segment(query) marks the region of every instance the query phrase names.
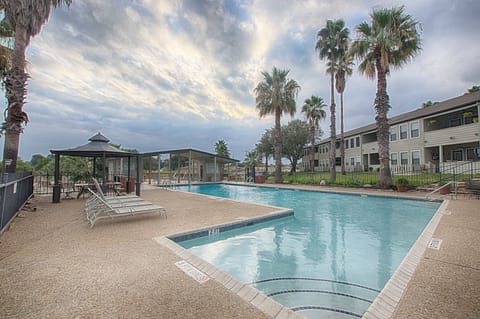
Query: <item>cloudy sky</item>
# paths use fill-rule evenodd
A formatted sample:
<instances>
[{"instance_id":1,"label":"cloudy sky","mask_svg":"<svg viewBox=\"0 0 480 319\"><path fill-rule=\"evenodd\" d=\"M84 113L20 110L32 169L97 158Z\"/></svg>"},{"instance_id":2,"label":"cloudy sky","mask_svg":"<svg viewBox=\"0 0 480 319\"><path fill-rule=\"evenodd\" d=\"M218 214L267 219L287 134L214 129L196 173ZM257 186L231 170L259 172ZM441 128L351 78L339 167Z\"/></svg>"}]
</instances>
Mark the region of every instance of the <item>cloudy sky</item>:
<instances>
[{"instance_id":1,"label":"cloudy sky","mask_svg":"<svg viewBox=\"0 0 480 319\"><path fill-rule=\"evenodd\" d=\"M49 150L73 147L86 143L88 138L100 131L114 143L141 151L192 148L213 152L215 141L226 140L234 158L243 160L246 152L252 150L266 128L273 127L273 117L260 119L256 110L253 89L262 80L261 71L271 71L273 66L290 70L289 76L302 86L297 101L297 111L301 110L304 100L313 94L321 96L329 103L329 78L325 72L325 62L319 60L315 51L316 33L324 26L327 19L344 19L354 39L356 24L368 20L372 8L406 5L406 11L422 24L423 51L415 60L402 69L392 72L387 81L392 106L391 116L418 108L425 100L440 101L463 94L469 88L480 83L480 0L407 0L403 1L317 0L211 0L207 1L193 0L176 1L158 0L74 0L72 6L55 10L40 34L32 40L27 55L30 76L26 109L31 120L21 137L20 154L22 159L29 160L33 154L49 155ZM345 94L346 130L374 122L373 102L376 82L366 79L356 71L348 80ZM329 132L329 120L320 124L325 132ZM298 111L295 117L304 119ZM285 116L284 123L291 119Z\"/></svg>"}]
</instances>

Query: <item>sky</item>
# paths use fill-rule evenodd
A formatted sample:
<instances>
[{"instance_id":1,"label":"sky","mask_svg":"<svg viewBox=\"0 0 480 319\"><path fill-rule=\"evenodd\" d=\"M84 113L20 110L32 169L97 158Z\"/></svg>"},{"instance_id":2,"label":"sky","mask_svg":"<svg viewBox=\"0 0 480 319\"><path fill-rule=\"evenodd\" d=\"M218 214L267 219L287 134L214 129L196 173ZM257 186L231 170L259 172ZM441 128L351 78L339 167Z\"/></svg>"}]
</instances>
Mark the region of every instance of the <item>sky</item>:
<instances>
[{"instance_id":1,"label":"sky","mask_svg":"<svg viewBox=\"0 0 480 319\"><path fill-rule=\"evenodd\" d=\"M246 152L254 149L264 131L274 126L274 116L259 118L255 105L254 87L262 80L262 71L271 72L273 67L290 70L288 77L297 81L301 87L297 100L296 119L305 119L300 111L305 99L317 94L330 104L330 85L325 64L315 51L316 35L329 19L343 19L353 40L357 37L355 26L368 20L372 9L405 5L406 12L421 23L422 51L412 62L397 70L393 70L387 80L391 106L389 117L419 108L426 101L441 101L464 94L471 86L480 84L480 0L426 0L384 1L334 0L324 1L292 0L181 0L177 1L157 0L74 0L71 6L54 10L40 34L32 39L27 52L29 80L25 108L30 120L21 137L19 155L23 160L30 160L33 154L48 155L50 150L75 147L87 143L88 138L100 132L116 144L143 152L188 148L192 148L214 153L214 145L219 139L226 142L233 158L244 160ZM344 97L346 131L374 122L375 114L373 104L377 82L368 79L356 70L347 81ZM325 137L329 136L329 111L326 119L320 123ZM282 125L293 119L285 114Z\"/></svg>"}]
</instances>

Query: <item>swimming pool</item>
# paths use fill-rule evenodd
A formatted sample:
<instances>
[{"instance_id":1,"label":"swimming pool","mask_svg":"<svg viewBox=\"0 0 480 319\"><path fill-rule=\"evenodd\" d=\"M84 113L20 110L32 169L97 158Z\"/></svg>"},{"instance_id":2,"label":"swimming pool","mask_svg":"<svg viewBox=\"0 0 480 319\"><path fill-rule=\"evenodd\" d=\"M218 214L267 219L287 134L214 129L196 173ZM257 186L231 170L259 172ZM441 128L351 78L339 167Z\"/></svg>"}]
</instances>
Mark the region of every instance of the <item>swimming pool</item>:
<instances>
[{"instance_id":1,"label":"swimming pool","mask_svg":"<svg viewBox=\"0 0 480 319\"><path fill-rule=\"evenodd\" d=\"M438 208L441 203L391 198L281 189L220 184L181 186L180 190L290 208L294 209L295 215L248 226L180 242L183 247L244 283L248 283L280 303L309 318L348 318L361 317L391 276Z\"/></svg>"}]
</instances>

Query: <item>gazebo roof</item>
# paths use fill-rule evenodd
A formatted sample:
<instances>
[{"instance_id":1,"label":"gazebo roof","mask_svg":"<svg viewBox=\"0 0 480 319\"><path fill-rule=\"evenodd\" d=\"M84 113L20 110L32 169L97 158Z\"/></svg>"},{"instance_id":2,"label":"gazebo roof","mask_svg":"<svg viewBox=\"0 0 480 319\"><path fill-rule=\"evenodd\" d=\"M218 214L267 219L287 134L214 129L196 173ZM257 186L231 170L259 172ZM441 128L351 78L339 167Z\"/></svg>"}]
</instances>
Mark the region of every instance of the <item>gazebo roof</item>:
<instances>
[{"instance_id":1,"label":"gazebo roof","mask_svg":"<svg viewBox=\"0 0 480 319\"><path fill-rule=\"evenodd\" d=\"M139 154L121 150L116 147L112 146L109 139L104 136L100 133L98 133L90 138L89 139L90 143L73 148L61 150L51 150L50 152L54 154L74 156L89 157L98 157L102 156L111 157L130 157L135 156Z\"/></svg>"}]
</instances>

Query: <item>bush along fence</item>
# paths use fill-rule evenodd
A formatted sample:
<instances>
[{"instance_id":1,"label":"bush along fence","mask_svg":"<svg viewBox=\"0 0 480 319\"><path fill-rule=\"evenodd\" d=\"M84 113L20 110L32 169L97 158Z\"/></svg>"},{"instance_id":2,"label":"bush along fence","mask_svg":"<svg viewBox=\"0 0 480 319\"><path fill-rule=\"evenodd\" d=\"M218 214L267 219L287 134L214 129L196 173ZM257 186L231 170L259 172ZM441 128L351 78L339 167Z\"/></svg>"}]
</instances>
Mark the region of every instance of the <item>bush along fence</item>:
<instances>
[{"instance_id":1,"label":"bush along fence","mask_svg":"<svg viewBox=\"0 0 480 319\"><path fill-rule=\"evenodd\" d=\"M480 161L474 161L472 162L464 162L453 165L438 172L433 172L418 170L407 171L405 168L400 171L392 170L393 184L396 184L399 179L408 180L409 187L423 187L435 184L449 182L449 181L458 182L466 181L480 178ZM358 187L369 185L375 186L379 184L379 173L376 171L351 171L344 174L337 172L335 181L330 181L330 172L317 172L298 172L291 175L287 174L284 175L284 181L288 183L308 184L317 185L324 183L328 185L336 185Z\"/></svg>"},{"instance_id":2,"label":"bush along fence","mask_svg":"<svg viewBox=\"0 0 480 319\"><path fill-rule=\"evenodd\" d=\"M14 173L12 174L4 174L1 176L0 193L0 234L4 232L10 223L30 197L33 195L33 173Z\"/></svg>"}]
</instances>

